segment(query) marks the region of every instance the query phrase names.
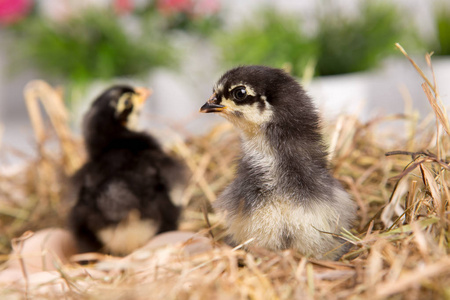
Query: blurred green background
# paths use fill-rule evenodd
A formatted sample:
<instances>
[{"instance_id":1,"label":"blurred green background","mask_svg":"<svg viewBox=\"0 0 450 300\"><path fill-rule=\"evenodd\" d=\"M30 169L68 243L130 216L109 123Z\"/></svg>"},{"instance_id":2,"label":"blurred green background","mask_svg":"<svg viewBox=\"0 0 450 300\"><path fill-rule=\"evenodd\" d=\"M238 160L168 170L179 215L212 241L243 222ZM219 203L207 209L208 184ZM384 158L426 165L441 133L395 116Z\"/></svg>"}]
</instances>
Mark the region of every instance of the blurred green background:
<instances>
[{"instance_id":1,"label":"blurred green background","mask_svg":"<svg viewBox=\"0 0 450 300\"><path fill-rule=\"evenodd\" d=\"M433 51L439 55L450 55L450 5L440 2L434 4L435 35L431 38L420 36L418 25L413 19L410 13L392 2L375 0L356 1L356 13L350 14L346 9L332 1L317 1L319 9L308 20L313 26L308 26L300 13L293 11L283 11L265 1L256 7L249 17L231 25L227 23L227 6L218 0L109 1L106 5L94 5L97 1L90 1L93 5L67 7L65 13L53 18L42 13L39 2L20 0L1 0L5 2L23 3L29 7L21 17L6 23L3 29L9 31L13 37L11 63L13 71L32 65L51 78L63 79L67 83L81 86L93 80L129 76L142 76L152 69L160 67L176 68L184 55L188 55L178 41L180 36L197 39L199 43L211 43L217 53L219 64L225 68L241 64L261 64L285 68L300 78L306 73L317 76L341 74L367 70L378 66L381 60L391 55L398 55L393 45L397 41L414 53Z\"/></svg>"}]
</instances>

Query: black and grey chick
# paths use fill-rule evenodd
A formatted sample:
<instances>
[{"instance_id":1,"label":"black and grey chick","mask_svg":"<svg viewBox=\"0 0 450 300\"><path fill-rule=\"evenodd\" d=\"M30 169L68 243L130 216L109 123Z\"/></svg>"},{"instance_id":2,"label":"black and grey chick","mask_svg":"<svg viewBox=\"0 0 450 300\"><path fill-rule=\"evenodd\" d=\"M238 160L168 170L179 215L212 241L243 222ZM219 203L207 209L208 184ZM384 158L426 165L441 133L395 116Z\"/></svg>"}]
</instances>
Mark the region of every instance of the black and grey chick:
<instances>
[{"instance_id":1,"label":"black and grey chick","mask_svg":"<svg viewBox=\"0 0 450 300\"><path fill-rule=\"evenodd\" d=\"M77 240L80 252L100 251L118 255L124 255L143 245L156 234L176 229L181 209L176 203L180 195L176 195L184 186L185 170L184 165L164 152L158 142L150 135L136 130L139 114L150 91L146 89L119 85L111 87L100 95L93 103L83 120L83 132L88 160L75 175L73 180L78 194L78 199L69 216L69 225Z\"/></svg>"},{"instance_id":2,"label":"black and grey chick","mask_svg":"<svg viewBox=\"0 0 450 300\"><path fill-rule=\"evenodd\" d=\"M236 126L241 134L242 156L238 162L237 174L231 184L227 186L214 205L215 209L225 213L229 236L235 245L250 241L249 245L254 245L274 250L294 248L304 255L319 258L336 259L342 254L341 240L334 237L343 228L348 228L355 216L355 205L341 185L329 172L326 148L323 143L318 114L311 100L295 79L282 70L261 66L242 66L228 71L222 76L214 87L212 97L201 107L200 112L211 113L218 113Z\"/></svg>"}]
</instances>

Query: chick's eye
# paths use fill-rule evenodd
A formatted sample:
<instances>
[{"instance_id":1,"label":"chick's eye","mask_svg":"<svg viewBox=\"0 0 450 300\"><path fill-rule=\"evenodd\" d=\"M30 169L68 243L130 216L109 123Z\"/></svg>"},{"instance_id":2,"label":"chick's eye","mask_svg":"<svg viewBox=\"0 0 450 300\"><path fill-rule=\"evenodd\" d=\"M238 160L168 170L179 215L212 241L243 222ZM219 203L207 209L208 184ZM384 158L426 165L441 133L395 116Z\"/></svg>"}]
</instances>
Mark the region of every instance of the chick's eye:
<instances>
[{"instance_id":1,"label":"chick's eye","mask_svg":"<svg viewBox=\"0 0 450 300\"><path fill-rule=\"evenodd\" d=\"M126 98L124 102L125 107L129 107L133 105L132 104L131 98Z\"/></svg>"},{"instance_id":2,"label":"chick's eye","mask_svg":"<svg viewBox=\"0 0 450 300\"><path fill-rule=\"evenodd\" d=\"M247 96L247 92L245 88L246 87L236 87L232 92L232 94L235 100L241 101L245 99Z\"/></svg>"}]
</instances>

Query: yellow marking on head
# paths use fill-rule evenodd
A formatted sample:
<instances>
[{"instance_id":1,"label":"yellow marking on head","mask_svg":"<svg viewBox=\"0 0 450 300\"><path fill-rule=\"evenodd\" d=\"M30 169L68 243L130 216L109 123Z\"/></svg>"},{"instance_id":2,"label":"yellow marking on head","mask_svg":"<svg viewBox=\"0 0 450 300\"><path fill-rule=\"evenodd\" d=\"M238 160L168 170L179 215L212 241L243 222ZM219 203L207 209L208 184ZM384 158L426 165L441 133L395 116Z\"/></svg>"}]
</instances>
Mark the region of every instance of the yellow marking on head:
<instances>
[{"instance_id":1,"label":"yellow marking on head","mask_svg":"<svg viewBox=\"0 0 450 300\"><path fill-rule=\"evenodd\" d=\"M139 114L142 110L145 103L146 98L151 95L151 90L143 88L136 88L136 93L124 93L119 99L116 106L116 114L120 114L127 109L132 109L126 120L124 124L128 129L133 130L137 130L139 121Z\"/></svg>"},{"instance_id":2,"label":"yellow marking on head","mask_svg":"<svg viewBox=\"0 0 450 300\"><path fill-rule=\"evenodd\" d=\"M238 105L233 101L222 97L221 104L226 106L226 109L219 113L227 119L232 123L238 128L242 130L246 133L253 135L256 131L259 131L261 126L271 121L273 116L272 106L267 102L263 111L260 110L257 102L250 105ZM237 112L239 115L234 114L233 112Z\"/></svg>"},{"instance_id":3,"label":"yellow marking on head","mask_svg":"<svg viewBox=\"0 0 450 300\"><path fill-rule=\"evenodd\" d=\"M125 110L133 106L133 97L134 93L130 92L129 93L125 93L121 95L121 96L117 102L115 109L116 109L116 113L119 114Z\"/></svg>"}]
</instances>

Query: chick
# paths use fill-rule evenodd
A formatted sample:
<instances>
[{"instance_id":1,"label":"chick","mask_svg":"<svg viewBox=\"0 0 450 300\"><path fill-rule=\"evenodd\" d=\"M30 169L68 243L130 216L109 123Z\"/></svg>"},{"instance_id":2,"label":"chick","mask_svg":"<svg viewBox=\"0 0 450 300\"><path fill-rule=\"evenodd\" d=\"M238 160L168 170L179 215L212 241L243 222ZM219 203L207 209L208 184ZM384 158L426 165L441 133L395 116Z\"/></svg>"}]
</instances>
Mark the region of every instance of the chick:
<instances>
[{"instance_id":1,"label":"chick","mask_svg":"<svg viewBox=\"0 0 450 300\"><path fill-rule=\"evenodd\" d=\"M239 159L235 178L225 189L214 204L215 209L225 214L229 237L234 245L252 241L248 244L274 250L293 248L306 256L318 258L337 259L343 252L342 241L332 235L340 233L342 228L348 228L355 216L355 205L341 185L328 171L327 153L320 130L318 114L311 100L295 79L282 70L261 66L242 66L228 71L219 80L213 88L213 95L199 110L205 113L217 113L227 119L240 131L242 155Z\"/></svg>"},{"instance_id":2,"label":"chick","mask_svg":"<svg viewBox=\"0 0 450 300\"><path fill-rule=\"evenodd\" d=\"M88 159L72 180L79 196L69 215L69 226L77 239L79 252L101 251L117 255L125 255L144 244L156 234L176 229L181 209L176 203L175 194L183 188L185 181L185 168L181 163L164 152L158 142L148 134L136 131L139 114L146 99L150 94L150 90L119 85L110 88L101 94L93 103L83 120L83 132Z\"/></svg>"}]
</instances>

